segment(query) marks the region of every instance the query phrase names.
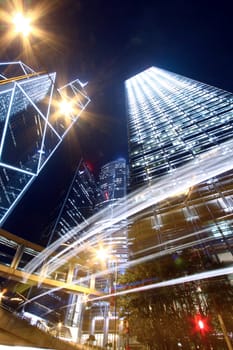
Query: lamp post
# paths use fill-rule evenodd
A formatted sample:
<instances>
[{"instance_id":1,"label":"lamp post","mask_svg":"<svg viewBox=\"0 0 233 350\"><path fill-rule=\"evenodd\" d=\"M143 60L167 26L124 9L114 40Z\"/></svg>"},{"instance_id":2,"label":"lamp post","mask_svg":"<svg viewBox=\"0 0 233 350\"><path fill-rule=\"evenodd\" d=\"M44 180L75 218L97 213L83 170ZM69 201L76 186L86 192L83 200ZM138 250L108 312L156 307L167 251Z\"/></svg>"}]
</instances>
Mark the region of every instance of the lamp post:
<instances>
[{"instance_id":1,"label":"lamp post","mask_svg":"<svg viewBox=\"0 0 233 350\"><path fill-rule=\"evenodd\" d=\"M115 260L113 261L114 267L114 301L114 340L113 349L116 350L117 348L117 285L118 271L117 260Z\"/></svg>"},{"instance_id":2,"label":"lamp post","mask_svg":"<svg viewBox=\"0 0 233 350\"><path fill-rule=\"evenodd\" d=\"M30 18L25 16L21 13L17 13L13 18L12 22L13 22L15 28L15 32L20 34L24 37L27 37L30 33L32 31L31 22Z\"/></svg>"}]
</instances>

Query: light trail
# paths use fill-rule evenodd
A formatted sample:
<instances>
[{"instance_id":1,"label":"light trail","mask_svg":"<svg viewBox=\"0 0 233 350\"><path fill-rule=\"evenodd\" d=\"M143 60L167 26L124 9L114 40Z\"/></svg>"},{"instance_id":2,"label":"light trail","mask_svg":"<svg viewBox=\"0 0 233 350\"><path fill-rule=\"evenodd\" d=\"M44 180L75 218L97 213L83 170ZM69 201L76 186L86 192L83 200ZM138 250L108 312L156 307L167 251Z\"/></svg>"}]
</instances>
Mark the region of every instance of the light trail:
<instances>
[{"instance_id":1,"label":"light trail","mask_svg":"<svg viewBox=\"0 0 233 350\"><path fill-rule=\"evenodd\" d=\"M47 260L48 265L56 260L56 267L59 266L59 259L61 265L72 257L82 251L84 243L90 244L91 238L115 225L125 221L128 218L132 217L143 210L168 198L185 192L189 188L199 183L221 174L232 169L233 165L232 159L233 149L233 139L217 147L210 151L204 153L192 161L150 185L142 188L126 197L125 201L120 201L116 211L115 208L111 221L103 221L107 212L107 208L96 214L85 222L74 228L65 235L48 247L36 257L29 262L25 268L25 271L30 274L37 269L41 264ZM56 254L55 253L58 248L72 237L78 235L82 236L73 243L69 245L62 251ZM53 254L55 255L49 259L47 258ZM111 234L114 232L111 229ZM53 271L50 268L50 273ZM107 234L105 231L105 238Z\"/></svg>"},{"instance_id":2,"label":"light trail","mask_svg":"<svg viewBox=\"0 0 233 350\"><path fill-rule=\"evenodd\" d=\"M195 274L177 278L169 280L138 287L114 293L105 294L104 296L87 299L85 302L92 301L90 302L108 299L111 297L121 296L123 295L146 291L147 290L159 288L172 286L176 285L195 281L200 280L227 275L233 274L233 265L231 267L202 272ZM57 288L43 293L25 301L21 306L20 304L20 308L31 302L35 301L48 294L55 291L61 290L63 288ZM95 276L100 276L105 273L109 272L109 270L105 270L105 271L95 274ZM72 304L64 306L62 308L71 306Z\"/></svg>"},{"instance_id":3,"label":"light trail","mask_svg":"<svg viewBox=\"0 0 233 350\"><path fill-rule=\"evenodd\" d=\"M106 294L106 295L99 297L91 298L86 301L97 301L101 300L108 299L111 297L121 296L138 292L142 292L147 290L165 287L174 286L180 284L207 279L215 277L221 277L219 276L229 275L233 273L233 266L225 268L224 268L207 271L198 273L169 280L155 283L126 290L115 293ZM25 303L20 306L22 306L28 303L36 300L48 293L49 292L47 292L33 298L25 302Z\"/></svg>"},{"instance_id":4,"label":"light trail","mask_svg":"<svg viewBox=\"0 0 233 350\"><path fill-rule=\"evenodd\" d=\"M185 283L212 278L227 275L229 275L233 273L233 266L230 267L208 271L207 271L191 275L181 277L169 280L151 284L150 285L142 286L130 289L129 289L115 293L113 293L103 296L90 299L89 301L93 301L102 300L107 298L125 295L148 290L153 289L172 286Z\"/></svg>"},{"instance_id":5,"label":"light trail","mask_svg":"<svg viewBox=\"0 0 233 350\"><path fill-rule=\"evenodd\" d=\"M30 299L28 299L24 302L19 305L16 310L21 309L26 305L32 302L37 300L46 295L60 290L63 288L59 287L56 287L58 288L55 288L51 290L44 292Z\"/></svg>"},{"instance_id":6,"label":"light trail","mask_svg":"<svg viewBox=\"0 0 233 350\"><path fill-rule=\"evenodd\" d=\"M159 251L159 252L148 255L128 262L124 264L119 265L118 268L127 268L132 267L139 264L147 262L153 259L159 258L163 256L169 255L179 250L181 250L201 244L205 242L211 241L214 239L211 237L207 237L197 241L193 241L177 246L172 247L168 249ZM59 287L42 293L36 296L31 299L29 299L19 306L21 307L44 296L45 295L62 289L62 287ZM92 273L92 277L96 278L106 276L110 273L115 273L115 267L110 268L106 269L93 274ZM73 282L73 284L78 284L83 283L89 280L89 276L85 278L79 279ZM189 235L183 237L186 238L194 235L199 234L204 232L204 230L201 230L196 233ZM119 293L114 294L107 294L102 298L108 298L114 295L119 295ZM103 297L99 297L89 300L98 300ZM156 246L158 248L164 245L164 243ZM216 276L211 276L214 277ZM180 282L183 283L185 282ZM155 287L150 287L153 288Z\"/></svg>"},{"instance_id":7,"label":"light trail","mask_svg":"<svg viewBox=\"0 0 233 350\"><path fill-rule=\"evenodd\" d=\"M156 259L176 252L205 243L212 241L213 241L213 237L205 237L207 238L200 239L197 241L193 241L169 248L160 251L140 258L132 260L118 266L118 269L124 269L128 268ZM115 269L115 267L111 267L109 268L92 274L92 277L96 278L106 276L110 273L114 273ZM75 281L75 284L79 284L81 281L84 282L89 280L89 276L85 278L79 279ZM158 247L160 246L159 244Z\"/></svg>"}]
</instances>

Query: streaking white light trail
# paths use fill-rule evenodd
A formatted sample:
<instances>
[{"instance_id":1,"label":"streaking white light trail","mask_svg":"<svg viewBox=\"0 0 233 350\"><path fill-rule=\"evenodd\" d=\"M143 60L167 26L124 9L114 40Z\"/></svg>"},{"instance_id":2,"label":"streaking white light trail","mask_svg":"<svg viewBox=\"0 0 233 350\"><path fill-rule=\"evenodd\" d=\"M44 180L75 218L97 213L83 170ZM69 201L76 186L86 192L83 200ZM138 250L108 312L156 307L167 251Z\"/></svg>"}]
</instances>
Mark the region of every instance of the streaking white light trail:
<instances>
[{"instance_id":1,"label":"streaking white light trail","mask_svg":"<svg viewBox=\"0 0 233 350\"><path fill-rule=\"evenodd\" d=\"M96 242L95 237L102 232L107 235L106 230L118 223L118 224L149 207L166 199L185 192L189 188L211 178L219 175L233 168L233 139L220 145L210 151L204 153L180 168L165 176L161 179L131 194L123 201L119 201L119 205L114 211L111 221L104 220L107 208L90 218L88 222L85 222L69 231L68 233L52 244L28 263L25 268L25 272L30 274L40 267L43 262L47 261L47 265L50 273L66 262L73 256L83 251L83 245L88 243L90 247ZM63 250L56 254L56 251L61 245L66 243L70 238L80 235L75 242L69 245ZM56 261L55 266L49 265ZM55 256L50 257L53 253ZM114 232L111 229L111 234Z\"/></svg>"},{"instance_id":2,"label":"streaking white light trail","mask_svg":"<svg viewBox=\"0 0 233 350\"><path fill-rule=\"evenodd\" d=\"M25 268L25 272L30 274L36 270L46 260L48 266L56 260L56 264L52 267L49 267L49 274L58 267L62 265L72 257L83 251L83 245L88 244L92 246L95 242L95 236L100 233L105 231L105 238L107 234L106 230L118 223L119 223L151 206L164 200L184 192L189 188L199 183L221 174L232 169L233 165L232 159L233 145L233 140L226 142L210 151L204 153L192 161L164 177L156 182L137 191L131 194L123 201L119 201L119 205L115 210L111 221L104 221L107 209L105 209L90 218L89 220L74 228L65 235L49 246L28 263ZM78 235L81 235L75 242L69 245L61 252L55 254L57 249L71 238ZM49 257L53 254L53 257Z\"/></svg>"},{"instance_id":3,"label":"streaking white light trail","mask_svg":"<svg viewBox=\"0 0 233 350\"><path fill-rule=\"evenodd\" d=\"M183 236L157 245L152 248L162 248L159 252L155 253L136 259L130 261L124 264L122 264L117 268L128 268L157 258L171 254L177 251L196 246L205 242L213 241L213 237L207 237L202 239L196 240L196 239L187 243L174 246L168 249L163 249L165 245L173 244L181 240L186 240L184 239L190 238L197 235L204 234L207 229L202 229L194 233ZM44 292L24 302L20 307L24 306L27 304L39 299L48 293L57 291L62 289L62 287L58 287L53 289L49 291ZM116 267L112 267L93 274L92 275L94 278L106 276L110 273L114 273ZM77 284L84 283L89 280L89 277L84 278L72 282L73 284ZM103 298L107 298L113 295L108 294ZM224 269L222 270L226 274ZM215 277L214 273L212 277ZM95 301L96 299L90 299ZM217 270L215 271L219 271L221 270ZM137 291L139 290L134 289Z\"/></svg>"},{"instance_id":4,"label":"streaking white light trail","mask_svg":"<svg viewBox=\"0 0 233 350\"><path fill-rule=\"evenodd\" d=\"M180 251L190 247L194 247L201 244L209 241L213 241L213 237L208 237L201 239L191 241L187 243L174 246L174 243L178 242L182 240L185 240L194 236L200 235L205 233L207 229L203 229L193 233L179 237L173 240L170 240L160 244L154 246L153 249L161 249L160 251L140 258L129 261L127 263L119 265L118 268L122 268L124 269L158 258L164 256L169 255L180 250ZM58 287L40 294L26 301L19 306L21 307L40 298L48 293L57 291L62 289L62 287ZM92 273L92 277L96 278L105 276L115 272L115 267L110 268L106 269L93 274ZM71 283L76 284L84 283L89 281L89 276L87 278L83 277ZM164 245L168 245L173 243L173 245L171 248L163 249ZM43 281L43 276L42 279Z\"/></svg>"},{"instance_id":5,"label":"streaking white light trail","mask_svg":"<svg viewBox=\"0 0 233 350\"><path fill-rule=\"evenodd\" d=\"M173 240L170 240L160 244L153 246L154 249L160 249L160 251L155 253L149 254L140 258L132 260L118 266L120 267L117 268L121 268L125 269L131 267L129 266L134 266L159 257L171 254L177 251L180 251L187 248L199 245L203 243L205 243L209 241L213 241L213 237L208 237L196 240L196 239L192 241L182 244L174 246L174 245L170 248L168 248L164 249L164 246L173 243L173 244L178 241L188 239L186 238L191 238L192 236L196 236L202 233L202 234L208 229L203 229L191 234L186 235ZM116 267L111 267L107 269L93 274L91 275L94 277L100 277L114 272L115 268ZM88 281L90 277L82 277L82 283L83 282ZM55 261L52 265L52 269L60 266L56 266L56 262ZM81 280L78 280L74 283L78 284ZM88 247L88 242L87 245Z\"/></svg>"},{"instance_id":6,"label":"streaking white light trail","mask_svg":"<svg viewBox=\"0 0 233 350\"><path fill-rule=\"evenodd\" d=\"M169 255L176 252L208 242L213 241L213 237L207 237L202 239L191 241L190 242L171 247L149 255L136 259L129 261L124 264L122 264L118 267L125 269L143 263L147 262L153 259L159 258L163 256ZM114 273L115 269L115 267L111 267L107 269L93 274L92 273L92 277L96 278L108 275L110 273ZM82 283L89 280L89 276L85 278L79 279L75 281L75 284L79 284L82 280ZM158 248L164 246L164 244L160 244L154 247Z\"/></svg>"},{"instance_id":7,"label":"streaking white light trail","mask_svg":"<svg viewBox=\"0 0 233 350\"><path fill-rule=\"evenodd\" d=\"M183 283L198 281L211 278L214 277L224 276L229 275L233 273L233 266L229 267L226 267L221 269L217 269L209 271L202 272L182 277L176 278L169 280L161 282L154 283L147 285L121 291L116 293L106 294L100 297L92 298L91 297L90 301L94 301L107 299L111 297L118 296L146 291L147 290L165 287L174 286ZM22 305L29 303L38 299L44 295L44 293L43 293L27 301L23 304Z\"/></svg>"},{"instance_id":8,"label":"streaking white light trail","mask_svg":"<svg viewBox=\"0 0 233 350\"><path fill-rule=\"evenodd\" d=\"M129 289L115 293L109 294L104 296L93 298L92 297L91 301L101 300L114 296L118 296L135 293L136 292L141 292L147 290L158 288L167 287L194 281L207 279L220 276L228 275L233 273L233 266L231 267L225 268L212 270L199 273L182 277L177 278L166 281L155 283L149 285L137 287L135 288Z\"/></svg>"}]
</instances>

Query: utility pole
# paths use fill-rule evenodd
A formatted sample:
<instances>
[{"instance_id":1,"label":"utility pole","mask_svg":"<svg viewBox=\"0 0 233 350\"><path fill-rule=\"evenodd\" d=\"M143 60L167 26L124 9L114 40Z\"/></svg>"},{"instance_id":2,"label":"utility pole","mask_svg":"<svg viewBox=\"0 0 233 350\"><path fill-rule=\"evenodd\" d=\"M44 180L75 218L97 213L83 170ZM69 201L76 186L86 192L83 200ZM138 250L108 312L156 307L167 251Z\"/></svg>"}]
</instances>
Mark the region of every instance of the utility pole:
<instances>
[{"instance_id":1,"label":"utility pole","mask_svg":"<svg viewBox=\"0 0 233 350\"><path fill-rule=\"evenodd\" d=\"M224 322L220 313L218 313L218 319L223 333L225 341L227 345L228 350L233 350L233 348L231 344L230 340L228 336Z\"/></svg>"}]
</instances>

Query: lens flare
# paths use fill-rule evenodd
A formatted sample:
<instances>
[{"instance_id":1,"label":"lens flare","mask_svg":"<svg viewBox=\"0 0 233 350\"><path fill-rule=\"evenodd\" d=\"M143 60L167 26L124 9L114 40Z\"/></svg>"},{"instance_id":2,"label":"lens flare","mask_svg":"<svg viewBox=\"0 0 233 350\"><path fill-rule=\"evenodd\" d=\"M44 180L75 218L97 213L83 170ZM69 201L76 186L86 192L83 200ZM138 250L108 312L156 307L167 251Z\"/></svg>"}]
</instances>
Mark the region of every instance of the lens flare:
<instances>
[{"instance_id":1,"label":"lens flare","mask_svg":"<svg viewBox=\"0 0 233 350\"><path fill-rule=\"evenodd\" d=\"M19 33L26 37L28 36L32 29L31 25L30 24L31 21L30 18L25 17L22 13L17 13L13 18L13 25L14 23L16 33Z\"/></svg>"}]
</instances>

